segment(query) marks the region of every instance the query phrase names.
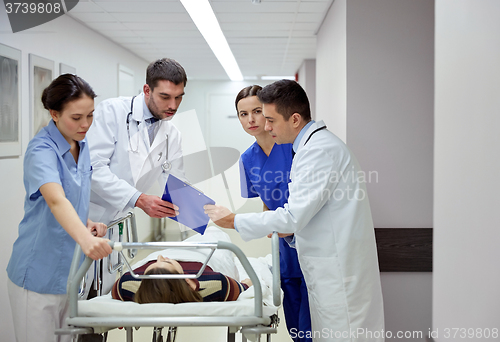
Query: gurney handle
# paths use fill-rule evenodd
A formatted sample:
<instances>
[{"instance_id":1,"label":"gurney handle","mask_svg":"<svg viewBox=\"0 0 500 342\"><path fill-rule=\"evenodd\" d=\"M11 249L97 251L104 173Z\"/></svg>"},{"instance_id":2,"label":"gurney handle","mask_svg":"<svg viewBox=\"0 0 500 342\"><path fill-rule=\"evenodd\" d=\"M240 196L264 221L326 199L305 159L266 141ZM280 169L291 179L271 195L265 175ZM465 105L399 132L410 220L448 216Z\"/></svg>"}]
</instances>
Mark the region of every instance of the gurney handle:
<instances>
[{"instance_id":1,"label":"gurney handle","mask_svg":"<svg viewBox=\"0 0 500 342\"><path fill-rule=\"evenodd\" d=\"M217 248L217 243L196 243L162 242L136 243L128 243L114 242L110 243L111 247L121 255L122 255L124 263L127 267L131 276L137 279L192 279L199 278L203 273L209 261ZM136 274L128 262L127 259L123 257L122 252L123 249L140 248L145 248L152 249L150 248L161 249L171 247L178 247L180 246L186 248L209 248L211 251L197 274L164 274L144 275Z\"/></svg>"}]
</instances>

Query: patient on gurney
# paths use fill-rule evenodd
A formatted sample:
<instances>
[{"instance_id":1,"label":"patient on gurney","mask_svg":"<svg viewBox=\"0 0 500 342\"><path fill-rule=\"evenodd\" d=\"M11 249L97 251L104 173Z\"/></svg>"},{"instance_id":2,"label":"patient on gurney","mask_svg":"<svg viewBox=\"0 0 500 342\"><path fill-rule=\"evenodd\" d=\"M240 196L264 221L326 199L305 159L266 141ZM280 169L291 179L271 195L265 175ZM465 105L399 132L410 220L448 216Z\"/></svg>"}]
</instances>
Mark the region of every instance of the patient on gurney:
<instances>
[{"instance_id":1,"label":"patient on gurney","mask_svg":"<svg viewBox=\"0 0 500 342\"><path fill-rule=\"evenodd\" d=\"M240 282L219 272L214 272L211 268L207 266L202 275L197 279L136 279L128 272L118 279L115 283L112 290L112 298L127 301L134 301L138 303L172 303L222 301L235 301L242 292L249 288L252 284L249 278ZM153 260L134 270L135 274L196 274L202 266L202 263L196 262L179 262L159 255L157 260Z\"/></svg>"},{"instance_id":2,"label":"patient on gurney","mask_svg":"<svg viewBox=\"0 0 500 342\"><path fill-rule=\"evenodd\" d=\"M243 291L247 290L252 284L250 279L245 279L240 282L232 277L238 277L237 271L227 266L231 263L223 262L232 258L229 251L221 251L217 250L214 255L213 264L209 262L201 276L196 279L136 279L128 272L122 275L115 283L112 289L112 298L124 301L134 301L138 303L172 303L224 301L235 301ZM176 251L172 249L168 249L153 253L141 261L134 269L135 274L197 274L203 265L200 261L204 258L200 251ZM205 241L230 240L227 235L217 228L208 229L204 236L196 235L185 241ZM174 260L175 255L182 261Z\"/></svg>"}]
</instances>

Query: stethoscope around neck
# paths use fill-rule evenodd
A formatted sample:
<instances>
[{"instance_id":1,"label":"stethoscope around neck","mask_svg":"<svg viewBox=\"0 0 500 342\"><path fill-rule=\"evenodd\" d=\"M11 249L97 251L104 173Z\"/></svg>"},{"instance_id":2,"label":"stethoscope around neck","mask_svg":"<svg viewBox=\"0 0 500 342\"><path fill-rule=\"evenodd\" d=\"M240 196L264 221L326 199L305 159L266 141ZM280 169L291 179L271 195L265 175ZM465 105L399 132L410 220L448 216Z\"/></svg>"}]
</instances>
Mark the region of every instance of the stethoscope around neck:
<instances>
[{"instance_id":1,"label":"stethoscope around neck","mask_svg":"<svg viewBox=\"0 0 500 342\"><path fill-rule=\"evenodd\" d=\"M134 100L136 96L132 97L130 112L128 113L126 121L128 137L130 149L133 153L138 153L139 145L139 133L137 133L136 146L135 151L132 145L130 133L130 120L133 110L133 106ZM162 164L161 166L164 172L168 172L171 170L172 166L171 162L169 162L168 157L168 151L169 143L168 134L165 134L166 142L165 160ZM160 159L161 157L161 152L160 154ZM137 123L138 127L139 123Z\"/></svg>"}]
</instances>

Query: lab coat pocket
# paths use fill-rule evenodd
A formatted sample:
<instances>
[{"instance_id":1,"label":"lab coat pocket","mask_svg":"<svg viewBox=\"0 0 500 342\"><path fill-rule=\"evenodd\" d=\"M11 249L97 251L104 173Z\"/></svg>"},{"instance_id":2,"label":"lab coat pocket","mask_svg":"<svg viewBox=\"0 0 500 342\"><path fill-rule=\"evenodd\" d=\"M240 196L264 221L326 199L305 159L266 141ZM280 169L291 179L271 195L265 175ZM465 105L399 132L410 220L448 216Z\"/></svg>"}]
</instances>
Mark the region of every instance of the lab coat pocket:
<instances>
[{"instance_id":1,"label":"lab coat pocket","mask_svg":"<svg viewBox=\"0 0 500 342\"><path fill-rule=\"evenodd\" d=\"M300 258L301 269L304 274L309 294L309 299L311 303L311 307L315 307L319 315L325 317L330 317L334 316L346 306L346 297L342 280L342 275L338 258L334 256L327 257L323 257L303 255Z\"/></svg>"},{"instance_id":2,"label":"lab coat pocket","mask_svg":"<svg viewBox=\"0 0 500 342\"><path fill-rule=\"evenodd\" d=\"M166 159L165 149L166 143L164 142L156 146L151 151L145 159L142 165L139 173L135 182L135 187L140 191L145 192L150 189L155 182L163 171L162 166Z\"/></svg>"}]
</instances>

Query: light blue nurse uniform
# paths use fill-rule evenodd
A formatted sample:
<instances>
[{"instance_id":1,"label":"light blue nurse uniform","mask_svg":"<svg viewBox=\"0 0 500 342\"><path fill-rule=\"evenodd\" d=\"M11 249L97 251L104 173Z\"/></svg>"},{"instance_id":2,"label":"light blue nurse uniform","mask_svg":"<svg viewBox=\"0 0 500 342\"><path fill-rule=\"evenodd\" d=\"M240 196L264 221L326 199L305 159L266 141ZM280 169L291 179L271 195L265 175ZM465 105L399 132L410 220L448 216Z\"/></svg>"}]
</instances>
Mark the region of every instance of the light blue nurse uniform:
<instances>
[{"instance_id":1,"label":"light blue nurse uniform","mask_svg":"<svg viewBox=\"0 0 500 342\"><path fill-rule=\"evenodd\" d=\"M269 156L264 153L256 141L240 157L240 178L242 198L260 197L269 209L274 210L285 205L288 199L288 184L290 180L290 171L293 157L292 150L292 144L275 144ZM280 253L281 285L284 292L283 305L287 327L291 338L295 341L313 341L310 337L311 325L307 288L300 267L296 250L290 246L284 239L280 237Z\"/></svg>"},{"instance_id":2,"label":"light blue nurse uniform","mask_svg":"<svg viewBox=\"0 0 500 342\"><path fill-rule=\"evenodd\" d=\"M39 190L41 186L47 183L59 183L63 188L66 196L75 209L82 222L86 225L88 215L90 196L90 184L92 171L90 161L90 157L86 138L79 142L80 150L77 165L70 151L70 146L52 120L29 143L24 159L24 183L26 194L24 205L25 214L19 226L19 236L14 244L12 254L7 269L9 279L18 286L28 290L43 294L66 294L66 285L70 266L75 246L75 242L56 220Z\"/></svg>"}]
</instances>

